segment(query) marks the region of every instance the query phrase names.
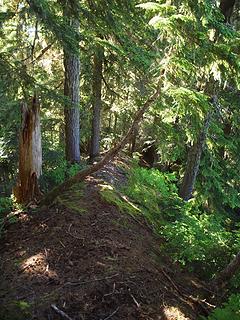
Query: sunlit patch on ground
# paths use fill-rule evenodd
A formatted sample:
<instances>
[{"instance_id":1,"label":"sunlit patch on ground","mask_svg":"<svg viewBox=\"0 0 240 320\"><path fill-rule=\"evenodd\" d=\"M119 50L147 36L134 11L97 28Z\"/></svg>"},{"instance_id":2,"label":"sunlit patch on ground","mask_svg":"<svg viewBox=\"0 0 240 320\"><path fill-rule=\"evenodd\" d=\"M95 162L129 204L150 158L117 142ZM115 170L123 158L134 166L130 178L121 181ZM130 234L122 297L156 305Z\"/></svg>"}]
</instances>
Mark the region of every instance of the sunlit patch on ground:
<instances>
[{"instance_id":1,"label":"sunlit patch on ground","mask_svg":"<svg viewBox=\"0 0 240 320\"><path fill-rule=\"evenodd\" d=\"M163 319L170 320L185 320L190 319L186 317L178 308L171 306L167 306L164 308L164 312L165 318Z\"/></svg>"},{"instance_id":2,"label":"sunlit patch on ground","mask_svg":"<svg viewBox=\"0 0 240 320\"><path fill-rule=\"evenodd\" d=\"M23 272L33 276L40 275L44 275L50 277L57 277L57 275L55 271L51 270L47 261L47 257L48 253L46 249L44 253L39 253L28 258L24 260L20 266L20 270Z\"/></svg>"},{"instance_id":3,"label":"sunlit patch on ground","mask_svg":"<svg viewBox=\"0 0 240 320\"><path fill-rule=\"evenodd\" d=\"M24 222L30 221L29 220L29 216L25 213L21 213L19 216L19 221Z\"/></svg>"}]
</instances>

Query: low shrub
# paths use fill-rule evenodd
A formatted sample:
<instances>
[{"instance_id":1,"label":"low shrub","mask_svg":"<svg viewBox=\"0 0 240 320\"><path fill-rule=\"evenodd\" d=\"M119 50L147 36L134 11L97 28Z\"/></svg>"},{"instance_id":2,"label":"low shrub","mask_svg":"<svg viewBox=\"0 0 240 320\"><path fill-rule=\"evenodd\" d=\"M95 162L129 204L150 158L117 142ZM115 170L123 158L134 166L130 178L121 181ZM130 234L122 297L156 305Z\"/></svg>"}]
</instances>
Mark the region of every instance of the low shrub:
<instances>
[{"instance_id":1,"label":"low shrub","mask_svg":"<svg viewBox=\"0 0 240 320\"><path fill-rule=\"evenodd\" d=\"M147 169L134 166L129 170L128 177L128 183L119 191L109 188L103 190L103 194L106 200L113 203L119 207L122 211L126 211L131 214L136 214L144 216L157 234L162 236L166 239L165 250L177 261L191 269L195 270L204 278L210 278L230 261L232 255L238 251L240 241L240 237L236 236L239 229L236 225L233 233L229 227L229 218L214 211L206 212L203 205L195 200L192 200L186 203L178 196L178 189L175 183L176 181L175 174L163 173L155 169Z\"/></svg>"},{"instance_id":2,"label":"low shrub","mask_svg":"<svg viewBox=\"0 0 240 320\"><path fill-rule=\"evenodd\" d=\"M0 200L0 217L3 214L5 214L11 211L13 206L13 202L11 198L12 197L1 197Z\"/></svg>"},{"instance_id":3,"label":"low shrub","mask_svg":"<svg viewBox=\"0 0 240 320\"><path fill-rule=\"evenodd\" d=\"M5 227L6 221L7 221L11 223L15 222L15 217L14 217L10 215L9 214L7 219L7 214L11 212L13 208L13 202L11 198L9 197L3 197L1 198L0 199L0 238L2 235Z\"/></svg>"},{"instance_id":4,"label":"low shrub","mask_svg":"<svg viewBox=\"0 0 240 320\"><path fill-rule=\"evenodd\" d=\"M40 184L42 189L46 192L48 191L59 184L63 183L66 179L74 175L85 167L87 165L84 163L79 163L81 164L76 163L71 165L69 165L64 159L60 160L58 164L56 164L52 167L45 167L44 173L42 177L40 179Z\"/></svg>"},{"instance_id":5,"label":"low shrub","mask_svg":"<svg viewBox=\"0 0 240 320\"><path fill-rule=\"evenodd\" d=\"M208 214L204 212L200 213L196 207L186 204L182 213L181 217L172 223L167 223L162 230L162 233L167 241L166 248L173 257L184 265L190 262L190 267L206 278L211 277L216 272L224 267L228 263L231 258L232 250L232 245L234 241L233 234L224 228L224 221L222 217L216 214Z\"/></svg>"},{"instance_id":6,"label":"low shrub","mask_svg":"<svg viewBox=\"0 0 240 320\"><path fill-rule=\"evenodd\" d=\"M202 320L225 320L229 319L234 320L239 320L240 318L240 294L235 294L231 295L226 303L225 302L221 308L217 308L213 311L209 317L205 318L206 317L201 317Z\"/></svg>"}]
</instances>

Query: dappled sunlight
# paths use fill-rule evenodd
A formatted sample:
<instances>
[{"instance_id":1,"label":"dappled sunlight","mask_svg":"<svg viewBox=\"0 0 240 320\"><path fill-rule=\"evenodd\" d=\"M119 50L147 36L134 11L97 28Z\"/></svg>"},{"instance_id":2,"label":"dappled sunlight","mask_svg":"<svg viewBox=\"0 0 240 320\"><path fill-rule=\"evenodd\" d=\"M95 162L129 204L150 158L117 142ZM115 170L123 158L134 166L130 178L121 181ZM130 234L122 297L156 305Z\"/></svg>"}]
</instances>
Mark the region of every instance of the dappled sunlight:
<instances>
[{"instance_id":1,"label":"dappled sunlight","mask_svg":"<svg viewBox=\"0 0 240 320\"><path fill-rule=\"evenodd\" d=\"M165 306L163 312L166 320L186 320L187 318L181 310L179 310L179 308L171 306ZM163 318L158 318L161 319Z\"/></svg>"},{"instance_id":2,"label":"dappled sunlight","mask_svg":"<svg viewBox=\"0 0 240 320\"><path fill-rule=\"evenodd\" d=\"M56 272L50 268L47 258L49 252L45 249L44 253L42 252L39 253L31 256L23 261L20 265L20 270L24 273L31 276L40 276L44 275L49 277L54 278L58 277Z\"/></svg>"},{"instance_id":3,"label":"dappled sunlight","mask_svg":"<svg viewBox=\"0 0 240 320\"><path fill-rule=\"evenodd\" d=\"M112 199L112 203L114 203L114 199L118 199L118 203L119 205L121 201L130 207L129 208L129 209L133 209L135 213L141 213L141 210L124 194L117 190L112 186L108 184L99 184L99 186L101 189L102 195L105 196L109 195ZM111 202L109 197L106 198ZM116 202L115 204L117 204Z\"/></svg>"}]
</instances>

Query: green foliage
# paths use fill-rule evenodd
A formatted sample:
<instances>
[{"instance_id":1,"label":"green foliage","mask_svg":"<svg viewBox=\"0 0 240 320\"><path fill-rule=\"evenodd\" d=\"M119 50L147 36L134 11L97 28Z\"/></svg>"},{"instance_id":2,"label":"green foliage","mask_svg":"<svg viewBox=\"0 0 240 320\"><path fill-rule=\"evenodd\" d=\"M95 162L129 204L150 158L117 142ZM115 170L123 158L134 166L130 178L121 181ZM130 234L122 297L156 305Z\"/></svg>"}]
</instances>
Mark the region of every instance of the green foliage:
<instances>
[{"instance_id":1,"label":"green foliage","mask_svg":"<svg viewBox=\"0 0 240 320\"><path fill-rule=\"evenodd\" d=\"M80 37L78 33L74 28L70 28L70 26L67 21L60 17L56 12L55 7L57 7L57 3L52 3L48 1L43 0L39 1L31 0L33 1L28 1L30 8L30 12L37 16L41 21L45 27L47 32L51 31L64 48L66 50L74 53L79 54L78 44L80 40ZM78 6L76 6L77 2L75 2L75 11L70 11L69 18L73 17L77 10L76 10Z\"/></svg>"},{"instance_id":2,"label":"green foliage","mask_svg":"<svg viewBox=\"0 0 240 320\"><path fill-rule=\"evenodd\" d=\"M176 260L196 271L204 278L211 278L215 273L221 269L231 260L232 254L238 252L240 239L237 224L225 215L215 212L207 212L202 204L195 200L192 200L187 203L180 199L177 193L176 179L174 174L163 173L155 169L146 169L135 166L129 172L127 185L119 191L110 186L105 186L102 191L103 198L108 201L115 204L123 211L127 212L132 215L144 217L159 236L164 236L166 242L164 246L165 250Z\"/></svg>"},{"instance_id":3,"label":"green foliage","mask_svg":"<svg viewBox=\"0 0 240 320\"><path fill-rule=\"evenodd\" d=\"M231 232L227 231L224 225L224 219L216 213L207 214L203 210L202 213L196 205L186 204L183 209L179 218L171 224L167 223L163 229L162 233L167 240L166 248L172 256L183 264L189 263L201 276L210 277L216 272L225 266L231 258L232 247L234 240L233 234Z\"/></svg>"},{"instance_id":4,"label":"green foliage","mask_svg":"<svg viewBox=\"0 0 240 320\"><path fill-rule=\"evenodd\" d=\"M122 212L126 212L134 217L142 214L140 208L126 197L125 195L119 192L110 185L104 184L101 189L101 194L104 199L108 202L117 206L121 211Z\"/></svg>"},{"instance_id":5,"label":"green foliage","mask_svg":"<svg viewBox=\"0 0 240 320\"><path fill-rule=\"evenodd\" d=\"M182 204L182 200L178 197L177 192L177 188L174 182L176 179L174 174L164 174L157 170L150 170L142 168L137 167L130 171L128 184L123 190L124 194L125 194L136 204L140 206L147 218L155 225L160 226L163 220L172 219L170 218L177 215Z\"/></svg>"},{"instance_id":6,"label":"green foliage","mask_svg":"<svg viewBox=\"0 0 240 320\"><path fill-rule=\"evenodd\" d=\"M202 320L225 320L229 319L234 320L239 320L240 318L240 294L235 294L231 295L226 303L225 302L221 308L216 308L211 314L208 318L201 317Z\"/></svg>"},{"instance_id":7,"label":"green foliage","mask_svg":"<svg viewBox=\"0 0 240 320\"><path fill-rule=\"evenodd\" d=\"M87 164L83 163L79 164L77 163L70 165L68 164L66 160L65 160L61 158L56 161L50 162L48 164L45 168L43 176L41 178L40 182L42 187L45 191L49 190L55 186L62 183L68 178L73 176L78 172L85 168Z\"/></svg>"},{"instance_id":8,"label":"green foliage","mask_svg":"<svg viewBox=\"0 0 240 320\"><path fill-rule=\"evenodd\" d=\"M13 206L13 203L11 198L9 197L1 197L0 200L0 215L2 215L8 213L12 210Z\"/></svg>"},{"instance_id":9,"label":"green foliage","mask_svg":"<svg viewBox=\"0 0 240 320\"><path fill-rule=\"evenodd\" d=\"M12 211L14 207L14 203L12 198L10 197L1 197L0 200L0 239L2 235L3 234L6 223L15 223L17 220L16 216L13 214L11 214L11 210Z\"/></svg>"}]
</instances>

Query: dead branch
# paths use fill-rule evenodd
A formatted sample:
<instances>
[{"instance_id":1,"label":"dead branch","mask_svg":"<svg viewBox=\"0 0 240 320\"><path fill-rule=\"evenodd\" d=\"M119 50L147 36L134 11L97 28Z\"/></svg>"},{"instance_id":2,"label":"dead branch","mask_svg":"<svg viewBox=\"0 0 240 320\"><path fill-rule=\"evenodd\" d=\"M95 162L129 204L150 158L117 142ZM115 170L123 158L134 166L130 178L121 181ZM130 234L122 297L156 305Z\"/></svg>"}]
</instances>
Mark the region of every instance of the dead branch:
<instances>
[{"instance_id":1,"label":"dead branch","mask_svg":"<svg viewBox=\"0 0 240 320\"><path fill-rule=\"evenodd\" d=\"M73 237L73 238L84 241L84 238L83 237L79 237L71 233L71 230L72 224L70 224L68 230L67 232L66 230L66 233Z\"/></svg>"},{"instance_id":2,"label":"dead branch","mask_svg":"<svg viewBox=\"0 0 240 320\"><path fill-rule=\"evenodd\" d=\"M55 312L63 318L69 320L74 320L66 314L66 313L61 310L54 304L52 304L51 307Z\"/></svg>"},{"instance_id":3,"label":"dead branch","mask_svg":"<svg viewBox=\"0 0 240 320\"><path fill-rule=\"evenodd\" d=\"M38 56L33 60L32 59L31 64L33 64L39 60L40 60L43 55L52 47L53 43L48 44L45 48L44 47Z\"/></svg>"},{"instance_id":4,"label":"dead branch","mask_svg":"<svg viewBox=\"0 0 240 320\"><path fill-rule=\"evenodd\" d=\"M140 303L138 303L135 297L131 294L130 295L137 307L138 308L140 308Z\"/></svg>"},{"instance_id":5,"label":"dead branch","mask_svg":"<svg viewBox=\"0 0 240 320\"><path fill-rule=\"evenodd\" d=\"M81 281L68 282L63 285L64 287L69 285L70 286L76 286L84 284L86 284L94 282L103 281L109 279L111 279L120 275L118 273L111 276L109 276L102 278L95 279L91 280Z\"/></svg>"},{"instance_id":6,"label":"dead branch","mask_svg":"<svg viewBox=\"0 0 240 320\"><path fill-rule=\"evenodd\" d=\"M119 309L119 307L107 317L102 320L108 320L114 316L118 311Z\"/></svg>"},{"instance_id":7,"label":"dead branch","mask_svg":"<svg viewBox=\"0 0 240 320\"><path fill-rule=\"evenodd\" d=\"M123 97L115 91L112 89L111 88L107 82L103 75L102 74L102 79L105 85L108 90L119 98L123 100L125 100L124 97Z\"/></svg>"}]
</instances>

